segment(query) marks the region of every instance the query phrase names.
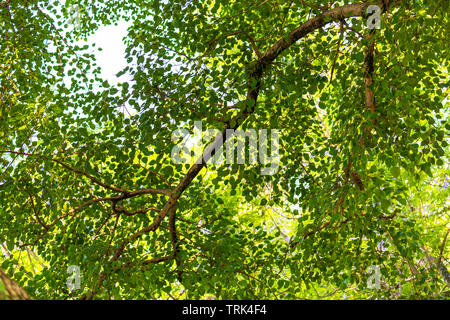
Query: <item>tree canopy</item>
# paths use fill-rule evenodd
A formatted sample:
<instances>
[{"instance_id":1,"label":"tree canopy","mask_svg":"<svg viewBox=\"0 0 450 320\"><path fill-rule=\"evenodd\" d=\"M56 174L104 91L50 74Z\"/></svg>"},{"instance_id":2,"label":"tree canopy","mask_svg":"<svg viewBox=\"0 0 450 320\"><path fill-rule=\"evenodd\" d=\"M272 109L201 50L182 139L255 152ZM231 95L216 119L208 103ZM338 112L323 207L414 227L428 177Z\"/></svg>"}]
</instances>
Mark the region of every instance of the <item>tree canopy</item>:
<instances>
[{"instance_id":1,"label":"tree canopy","mask_svg":"<svg viewBox=\"0 0 450 320\"><path fill-rule=\"evenodd\" d=\"M75 1L7 0L0 3L0 241L2 251L0 276L9 275L35 299L410 299L442 299L449 296L450 276L448 271L449 197L448 132L449 0L382 1L220 0ZM124 40L127 65L118 75L115 84L103 79L95 53L102 49L87 39L102 27L126 22L128 29ZM243 162L216 160L239 142L228 132L249 132ZM181 144L186 161L174 161L174 147ZM252 148L252 131L257 133L259 153ZM217 134L207 137L207 129L216 129ZM276 161L275 171L264 171ZM203 130L196 138L199 122Z\"/></svg>"}]
</instances>

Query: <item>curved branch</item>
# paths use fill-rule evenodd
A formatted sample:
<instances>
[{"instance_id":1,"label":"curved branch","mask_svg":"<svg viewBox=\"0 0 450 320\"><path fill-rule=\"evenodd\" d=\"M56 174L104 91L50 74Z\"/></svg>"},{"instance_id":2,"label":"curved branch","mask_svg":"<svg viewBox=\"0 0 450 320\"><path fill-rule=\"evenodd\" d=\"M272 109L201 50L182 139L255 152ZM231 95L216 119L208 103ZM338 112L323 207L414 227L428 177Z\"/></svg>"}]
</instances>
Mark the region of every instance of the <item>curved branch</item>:
<instances>
[{"instance_id":1,"label":"curved branch","mask_svg":"<svg viewBox=\"0 0 450 320\"><path fill-rule=\"evenodd\" d=\"M168 200L154 220L152 224L138 231L128 238L124 240L121 246L117 248L110 261L116 261L122 254L128 244L145 234L156 230L169 212L176 204L178 199L203 168L208 160L213 157L218 146L225 144L226 140L231 136L227 134L227 129L237 129L254 112L258 97L262 84L263 75L268 67L283 51L287 49L296 42L312 32L332 22L340 21L346 18L362 16L366 15L365 11L371 3L365 2L364 3L350 4L328 10L304 23L289 33L286 39L282 38L270 48L256 61L252 63L249 69L249 82L247 95L244 101L248 107L226 124L224 129L214 141L207 148L171 193ZM375 3L384 8L386 2L389 4L394 1L383 1ZM93 289L87 298L92 298L96 291ZM239 32L235 32L230 34L231 35Z\"/></svg>"},{"instance_id":2,"label":"curved branch","mask_svg":"<svg viewBox=\"0 0 450 320\"><path fill-rule=\"evenodd\" d=\"M6 298L12 300L31 300L30 296L29 296L25 290L17 285L13 280L8 277L4 271L0 269L0 283L2 283L5 291L1 290L0 291L0 300Z\"/></svg>"}]
</instances>

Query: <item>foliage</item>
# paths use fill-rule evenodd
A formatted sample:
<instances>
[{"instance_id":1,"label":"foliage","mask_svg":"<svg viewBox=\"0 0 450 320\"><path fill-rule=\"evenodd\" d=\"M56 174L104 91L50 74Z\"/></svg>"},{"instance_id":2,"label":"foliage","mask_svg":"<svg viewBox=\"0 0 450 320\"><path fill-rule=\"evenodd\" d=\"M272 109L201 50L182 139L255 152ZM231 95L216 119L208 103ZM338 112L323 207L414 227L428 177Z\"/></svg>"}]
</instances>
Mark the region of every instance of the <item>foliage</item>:
<instances>
[{"instance_id":1,"label":"foliage","mask_svg":"<svg viewBox=\"0 0 450 320\"><path fill-rule=\"evenodd\" d=\"M6 254L0 266L37 299L79 299L198 299L212 296L218 299L410 298L443 299L450 284L440 270L448 268L448 172L448 56L448 1L382 1L375 3L382 11L381 29L368 29L366 8L372 3L351 1L238 1L234 0L146 1L74 1L8 0L0 3L0 239ZM195 121L202 121L203 128L232 129L280 129L279 171L273 175L260 175L262 164L175 164L171 158L173 131L183 128L191 132ZM81 44L100 27L129 20L125 55L128 65L118 74L118 85L102 80L95 58L96 44ZM67 289L68 266L79 266L82 274L80 290ZM381 284L378 289L367 288L369 266L380 266ZM79 26L68 23L72 6L77 6ZM28 263L18 257L29 253Z\"/></svg>"}]
</instances>

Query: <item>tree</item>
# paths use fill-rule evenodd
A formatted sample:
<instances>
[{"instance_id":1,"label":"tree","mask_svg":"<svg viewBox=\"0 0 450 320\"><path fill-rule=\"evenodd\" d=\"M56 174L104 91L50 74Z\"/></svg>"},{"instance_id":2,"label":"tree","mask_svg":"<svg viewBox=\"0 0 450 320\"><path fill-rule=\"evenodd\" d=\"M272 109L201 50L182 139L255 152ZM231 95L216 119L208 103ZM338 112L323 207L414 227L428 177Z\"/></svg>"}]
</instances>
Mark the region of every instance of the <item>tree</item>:
<instances>
[{"instance_id":1,"label":"tree","mask_svg":"<svg viewBox=\"0 0 450 320\"><path fill-rule=\"evenodd\" d=\"M343 297L362 298L443 298L448 285L446 252L448 229L448 89L448 1L381 1L377 2L268 0L252 1L76 1L6 1L0 3L1 28L0 119L1 188L0 199L0 241L8 253L1 267L37 298L125 299L140 298L215 298L280 299ZM79 44L101 26L124 21L131 22L125 39L127 66L117 75L121 82L115 86L102 79L95 63L94 45ZM215 147L237 144L229 131L259 132L259 159L245 163L208 161L220 152ZM174 161L175 133L191 133L201 120L202 128L216 128L219 132L200 156L186 162ZM271 135L269 150L277 164L275 172L268 173L261 151L269 142L260 133L276 130L279 137ZM31 274L19 256L28 249L44 266ZM81 282L80 289L68 286L68 279ZM249 158L256 152L247 144ZM71 273L75 265L81 273Z\"/></svg>"},{"instance_id":2,"label":"tree","mask_svg":"<svg viewBox=\"0 0 450 320\"><path fill-rule=\"evenodd\" d=\"M26 292L21 288L12 280L0 269L0 299L5 299L7 298L12 300L16 299L21 300L29 300L30 298Z\"/></svg>"}]
</instances>

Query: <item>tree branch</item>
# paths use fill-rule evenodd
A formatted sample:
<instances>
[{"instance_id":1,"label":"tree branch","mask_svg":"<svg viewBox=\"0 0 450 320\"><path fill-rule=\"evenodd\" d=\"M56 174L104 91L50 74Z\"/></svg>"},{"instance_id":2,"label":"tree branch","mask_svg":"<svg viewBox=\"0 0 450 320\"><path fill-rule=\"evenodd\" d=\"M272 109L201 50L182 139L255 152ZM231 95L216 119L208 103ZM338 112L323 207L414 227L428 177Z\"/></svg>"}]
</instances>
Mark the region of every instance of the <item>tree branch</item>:
<instances>
[{"instance_id":1,"label":"tree branch","mask_svg":"<svg viewBox=\"0 0 450 320\"><path fill-rule=\"evenodd\" d=\"M248 106L243 111L226 124L225 129L218 135L223 139L217 139L209 145L200 157L188 171L184 177L171 193L168 200L154 220L150 225L138 231L124 241L120 247L116 249L110 261L116 261L122 254L127 244L139 238L146 233L154 231L158 228L162 221L169 212L176 204L178 199L203 168L208 160L213 157L217 148L224 144L229 137L227 134L227 129L237 129L254 112L258 97L261 87L263 74L271 63L285 50L308 34L324 26L333 21L340 21L346 18L352 17L365 16L365 11L371 3L363 2L365 3L350 4L328 10L304 23L289 33L287 39L283 38L277 42L262 55L260 59L252 63L249 69L249 82L247 96L243 102ZM203 56L207 54L217 43L219 39L215 39ZM224 36L227 37L240 33L243 31L236 31ZM92 298L96 291L92 290L88 297ZM377 3L382 6L382 2Z\"/></svg>"}]
</instances>

